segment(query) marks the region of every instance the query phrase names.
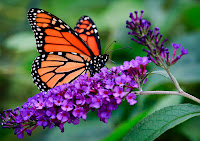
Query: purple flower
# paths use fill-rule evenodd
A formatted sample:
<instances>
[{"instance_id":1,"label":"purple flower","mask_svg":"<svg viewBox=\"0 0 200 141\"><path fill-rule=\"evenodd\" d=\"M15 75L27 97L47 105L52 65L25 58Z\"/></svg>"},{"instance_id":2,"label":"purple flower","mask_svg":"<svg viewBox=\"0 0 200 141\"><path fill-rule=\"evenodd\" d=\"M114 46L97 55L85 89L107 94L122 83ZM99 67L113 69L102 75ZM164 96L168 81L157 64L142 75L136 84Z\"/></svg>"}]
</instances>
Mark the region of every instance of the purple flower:
<instances>
[{"instance_id":1,"label":"purple flower","mask_svg":"<svg viewBox=\"0 0 200 141\"><path fill-rule=\"evenodd\" d=\"M132 79L131 76L122 75L124 76L121 77L125 79L125 83L128 84L130 83Z\"/></svg>"},{"instance_id":2,"label":"purple flower","mask_svg":"<svg viewBox=\"0 0 200 141\"><path fill-rule=\"evenodd\" d=\"M21 112L24 120L28 120L33 114L33 110L31 110L32 108L31 109L27 108L28 109L25 109L22 111Z\"/></svg>"},{"instance_id":3,"label":"purple flower","mask_svg":"<svg viewBox=\"0 0 200 141\"><path fill-rule=\"evenodd\" d=\"M20 132L22 133L17 134L17 136L20 140L21 139L24 137L24 132Z\"/></svg>"},{"instance_id":4,"label":"purple flower","mask_svg":"<svg viewBox=\"0 0 200 141\"><path fill-rule=\"evenodd\" d=\"M181 45L182 44L177 44L171 43L171 45L175 48L173 49L178 49Z\"/></svg>"},{"instance_id":5,"label":"purple flower","mask_svg":"<svg viewBox=\"0 0 200 141\"><path fill-rule=\"evenodd\" d=\"M100 119L100 121L102 121L106 123L107 123L107 119L109 119L111 114L111 110L107 108L105 107L107 106L102 106L101 108L97 110L97 114Z\"/></svg>"},{"instance_id":6,"label":"purple flower","mask_svg":"<svg viewBox=\"0 0 200 141\"><path fill-rule=\"evenodd\" d=\"M37 125L40 126L46 127L48 124L48 123L45 117L39 117L38 122L37 120Z\"/></svg>"},{"instance_id":7,"label":"purple flower","mask_svg":"<svg viewBox=\"0 0 200 141\"><path fill-rule=\"evenodd\" d=\"M174 64L184 55L188 54L188 50L183 48L182 46L181 49L181 55L176 56L176 59L175 57L176 53L176 49L175 48L173 54L170 64ZM174 60L174 58L175 58L175 59ZM169 60L169 59L168 58L168 60Z\"/></svg>"},{"instance_id":8,"label":"purple flower","mask_svg":"<svg viewBox=\"0 0 200 141\"><path fill-rule=\"evenodd\" d=\"M135 17L133 13L130 13L130 17L131 21L126 21L126 28L130 29L131 31L132 32L128 32L128 35L134 36L130 39L137 43L142 45L146 47L142 50L145 51L147 54L147 58L141 58L141 57L134 59L141 65L143 65L144 69L141 70L143 75L144 74L146 73L145 68L146 70L145 65L149 63L150 60L158 66L165 68L172 65L176 63L177 60L180 60L177 58L175 59L174 60L177 49L182 45L173 43L172 44L174 50L171 60L169 56L169 52L168 48L166 48L165 49L164 44L167 40L166 37L163 41L162 39L163 35L161 33L160 35L159 28L155 26L154 30L151 30L151 22L147 21L148 20L143 19L143 11L141 11L140 18L138 18L138 13L139 12L135 11ZM188 51L183 49L181 49L182 54L181 55L180 57L185 54L188 54ZM137 67L135 63L135 61L131 61L130 64L133 68ZM163 66L163 64L166 64L167 66ZM138 73L134 73L135 76ZM122 65L125 66L129 66L127 65ZM127 68L125 67L124 67L125 69Z\"/></svg>"},{"instance_id":9,"label":"purple flower","mask_svg":"<svg viewBox=\"0 0 200 141\"><path fill-rule=\"evenodd\" d=\"M137 103L136 98L136 97L135 93L129 93L126 97L127 103L128 101L130 105L133 105Z\"/></svg>"},{"instance_id":10,"label":"purple flower","mask_svg":"<svg viewBox=\"0 0 200 141\"><path fill-rule=\"evenodd\" d=\"M47 108L46 115L52 119L55 119L56 117L56 109L52 107L48 109Z\"/></svg>"},{"instance_id":11,"label":"purple flower","mask_svg":"<svg viewBox=\"0 0 200 141\"><path fill-rule=\"evenodd\" d=\"M38 117L43 117L41 116L45 115L45 113L46 113L44 109L39 109L35 111L35 115Z\"/></svg>"},{"instance_id":12,"label":"purple flower","mask_svg":"<svg viewBox=\"0 0 200 141\"><path fill-rule=\"evenodd\" d=\"M78 107L74 109L72 113L74 117L81 118L84 113L84 109L80 107Z\"/></svg>"},{"instance_id":13,"label":"purple flower","mask_svg":"<svg viewBox=\"0 0 200 141\"><path fill-rule=\"evenodd\" d=\"M106 79L105 85L106 83L105 88L110 89L112 89L113 88L115 83L109 79L107 81Z\"/></svg>"},{"instance_id":14,"label":"purple flower","mask_svg":"<svg viewBox=\"0 0 200 141\"><path fill-rule=\"evenodd\" d=\"M60 96L56 96L54 99L54 104L58 106L62 105L63 99L64 98Z\"/></svg>"},{"instance_id":15,"label":"purple flower","mask_svg":"<svg viewBox=\"0 0 200 141\"><path fill-rule=\"evenodd\" d=\"M57 94L61 92L60 90L60 86L57 87L53 88L55 89L51 89L51 91L53 94Z\"/></svg>"},{"instance_id":16,"label":"purple flower","mask_svg":"<svg viewBox=\"0 0 200 141\"><path fill-rule=\"evenodd\" d=\"M84 95L89 94L90 90L90 86L82 86L82 90Z\"/></svg>"},{"instance_id":17,"label":"purple flower","mask_svg":"<svg viewBox=\"0 0 200 141\"><path fill-rule=\"evenodd\" d=\"M107 68L102 68L100 73L99 74L103 75L101 76L106 76L108 71L107 72Z\"/></svg>"},{"instance_id":18,"label":"purple flower","mask_svg":"<svg viewBox=\"0 0 200 141\"><path fill-rule=\"evenodd\" d=\"M73 102L68 100L64 100L62 104L61 109L64 111L71 111L74 107L74 106Z\"/></svg>"},{"instance_id":19,"label":"purple flower","mask_svg":"<svg viewBox=\"0 0 200 141\"><path fill-rule=\"evenodd\" d=\"M88 97L86 99L86 104L90 104L92 101L92 97L94 96L88 95Z\"/></svg>"},{"instance_id":20,"label":"purple flower","mask_svg":"<svg viewBox=\"0 0 200 141\"><path fill-rule=\"evenodd\" d=\"M121 103L121 100L118 99L118 101L115 99L111 99L111 100L107 107L108 107L108 109L112 111L112 110L116 110L118 107L118 103Z\"/></svg>"},{"instance_id":21,"label":"purple flower","mask_svg":"<svg viewBox=\"0 0 200 141\"><path fill-rule=\"evenodd\" d=\"M79 119L76 118L71 122L75 125L79 124L80 120L79 122Z\"/></svg>"},{"instance_id":22,"label":"purple flower","mask_svg":"<svg viewBox=\"0 0 200 141\"><path fill-rule=\"evenodd\" d=\"M76 97L77 101L76 99L76 104L79 105L84 105L85 103L85 97L80 94L79 93Z\"/></svg>"},{"instance_id":23,"label":"purple flower","mask_svg":"<svg viewBox=\"0 0 200 141\"><path fill-rule=\"evenodd\" d=\"M32 130L27 129L26 131L29 136L31 136L32 132Z\"/></svg>"},{"instance_id":24,"label":"purple flower","mask_svg":"<svg viewBox=\"0 0 200 141\"><path fill-rule=\"evenodd\" d=\"M138 61L137 61L133 59L130 61L130 66L133 68L138 68L139 66L139 65Z\"/></svg>"},{"instance_id":25,"label":"purple flower","mask_svg":"<svg viewBox=\"0 0 200 141\"><path fill-rule=\"evenodd\" d=\"M62 95L65 91L67 87L67 84L65 84L57 86L60 88L60 93L62 93Z\"/></svg>"},{"instance_id":26,"label":"purple flower","mask_svg":"<svg viewBox=\"0 0 200 141\"><path fill-rule=\"evenodd\" d=\"M60 129L63 134L64 131L64 124L62 122L59 126Z\"/></svg>"},{"instance_id":27,"label":"purple flower","mask_svg":"<svg viewBox=\"0 0 200 141\"><path fill-rule=\"evenodd\" d=\"M121 98L117 97L115 97L116 102L119 106L121 104L122 100Z\"/></svg>"},{"instance_id":28,"label":"purple flower","mask_svg":"<svg viewBox=\"0 0 200 141\"><path fill-rule=\"evenodd\" d=\"M57 119L63 122L65 122L69 119L70 115L69 113L65 111L62 111L58 113L56 117L57 117Z\"/></svg>"},{"instance_id":29,"label":"purple flower","mask_svg":"<svg viewBox=\"0 0 200 141\"><path fill-rule=\"evenodd\" d=\"M24 120L23 119L22 115L18 115L17 117L16 115L16 123L20 123Z\"/></svg>"},{"instance_id":30,"label":"purple flower","mask_svg":"<svg viewBox=\"0 0 200 141\"><path fill-rule=\"evenodd\" d=\"M141 65L145 66L149 63L152 62L147 58L149 57L142 57L142 60Z\"/></svg>"},{"instance_id":31,"label":"purple flower","mask_svg":"<svg viewBox=\"0 0 200 141\"><path fill-rule=\"evenodd\" d=\"M73 92L69 89L65 92L64 97L67 99L72 99L74 95L74 92Z\"/></svg>"},{"instance_id":32,"label":"purple flower","mask_svg":"<svg viewBox=\"0 0 200 141\"><path fill-rule=\"evenodd\" d=\"M130 62L126 61L123 63L122 70L128 70L130 67Z\"/></svg>"},{"instance_id":33,"label":"purple flower","mask_svg":"<svg viewBox=\"0 0 200 141\"><path fill-rule=\"evenodd\" d=\"M115 86L113 90L114 93L113 94L114 97L118 97L123 98L126 93L127 92L124 92L123 88L119 86Z\"/></svg>"},{"instance_id":34,"label":"purple flower","mask_svg":"<svg viewBox=\"0 0 200 141\"><path fill-rule=\"evenodd\" d=\"M184 55L188 54L188 50L183 48L184 47L181 47L181 51L182 55Z\"/></svg>"},{"instance_id":35,"label":"purple flower","mask_svg":"<svg viewBox=\"0 0 200 141\"><path fill-rule=\"evenodd\" d=\"M109 96L111 93L109 90L105 89L100 89L98 90L101 97L102 96L104 98L109 98Z\"/></svg>"},{"instance_id":36,"label":"purple flower","mask_svg":"<svg viewBox=\"0 0 200 141\"><path fill-rule=\"evenodd\" d=\"M125 85L126 82L125 77L124 75L120 76L119 76L115 78L115 81L117 85L121 86L121 87Z\"/></svg>"},{"instance_id":37,"label":"purple flower","mask_svg":"<svg viewBox=\"0 0 200 141\"><path fill-rule=\"evenodd\" d=\"M53 107L53 99L54 98L50 97L46 100L46 105L48 108Z\"/></svg>"},{"instance_id":38,"label":"purple flower","mask_svg":"<svg viewBox=\"0 0 200 141\"><path fill-rule=\"evenodd\" d=\"M100 107L102 104L102 97L98 96L94 96L92 99L92 103L88 106L95 108L100 108Z\"/></svg>"},{"instance_id":39,"label":"purple flower","mask_svg":"<svg viewBox=\"0 0 200 141\"><path fill-rule=\"evenodd\" d=\"M35 102L35 107L38 109L43 109L44 106L45 108L45 101L44 103L43 99L39 99L39 100Z\"/></svg>"},{"instance_id":40,"label":"purple flower","mask_svg":"<svg viewBox=\"0 0 200 141\"><path fill-rule=\"evenodd\" d=\"M76 89L81 89L81 84L76 81L74 82L74 85ZM77 82L75 83L75 82Z\"/></svg>"}]
</instances>

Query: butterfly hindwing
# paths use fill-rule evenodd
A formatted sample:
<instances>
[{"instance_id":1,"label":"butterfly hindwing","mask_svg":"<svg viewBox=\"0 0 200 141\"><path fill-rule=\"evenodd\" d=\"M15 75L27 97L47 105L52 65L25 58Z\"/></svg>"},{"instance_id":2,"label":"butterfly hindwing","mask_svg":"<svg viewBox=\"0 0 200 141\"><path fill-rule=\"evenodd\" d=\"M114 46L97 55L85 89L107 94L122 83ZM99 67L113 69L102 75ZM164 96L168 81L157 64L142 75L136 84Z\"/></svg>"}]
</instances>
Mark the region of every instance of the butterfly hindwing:
<instances>
[{"instance_id":1,"label":"butterfly hindwing","mask_svg":"<svg viewBox=\"0 0 200 141\"><path fill-rule=\"evenodd\" d=\"M45 11L40 9L33 8L28 11L28 19L33 31L35 35L37 48L39 53L42 54L50 52L76 52L82 54L84 54L90 56L94 56L94 54L90 48L88 46L79 36L74 30L70 28L71 27L55 16Z\"/></svg>"},{"instance_id":2,"label":"butterfly hindwing","mask_svg":"<svg viewBox=\"0 0 200 141\"><path fill-rule=\"evenodd\" d=\"M96 56L101 54L101 48L100 39L97 28L95 24L89 16L82 16L77 23L74 29L84 41L90 48L92 50L95 55Z\"/></svg>"},{"instance_id":3,"label":"butterfly hindwing","mask_svg":"<svg viewBox=\"0 0 200 141\"><path fill-rule=\"evenodd\" d=\"M86 55L84 56L78 54L66 52L54 52L47 54L43 54L36 58L33 63L32 70L31 75L32 73L34 83L36 84L41 91L46 91L50 88L52 88L58 85L60 85L64 83L69 83L76 79L79 76L84 73L89 73L89 70L86 69L85 65L87 57Z\"/></svg>"}]
</instances>

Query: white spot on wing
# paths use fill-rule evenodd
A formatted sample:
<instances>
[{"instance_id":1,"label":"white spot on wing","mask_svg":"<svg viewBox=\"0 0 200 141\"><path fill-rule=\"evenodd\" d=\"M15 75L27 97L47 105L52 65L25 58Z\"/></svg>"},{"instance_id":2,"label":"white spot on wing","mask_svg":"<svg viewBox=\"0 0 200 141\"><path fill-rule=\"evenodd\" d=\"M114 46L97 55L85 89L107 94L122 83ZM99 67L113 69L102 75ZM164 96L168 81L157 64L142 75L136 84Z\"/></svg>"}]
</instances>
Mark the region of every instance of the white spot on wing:
<instances>
[{"instance_id":1,"label":"white spot on wing","mask_svg":"<svg viewBox=\"0 0 200 141\"><path fill-rule=\"evenodd\" d=\"M72 54L77 55L77 53L72 52Z\"/></svg>"},{"instance_id":2,"label":"white spot on wing","mask_svg":"<svg viewBox=\"0 0 200 141\"><path fill-rule=\"evenodd\" d=\"M98 32L95 28L94 31L96 34Z\"/></svg>"}]
</instances>

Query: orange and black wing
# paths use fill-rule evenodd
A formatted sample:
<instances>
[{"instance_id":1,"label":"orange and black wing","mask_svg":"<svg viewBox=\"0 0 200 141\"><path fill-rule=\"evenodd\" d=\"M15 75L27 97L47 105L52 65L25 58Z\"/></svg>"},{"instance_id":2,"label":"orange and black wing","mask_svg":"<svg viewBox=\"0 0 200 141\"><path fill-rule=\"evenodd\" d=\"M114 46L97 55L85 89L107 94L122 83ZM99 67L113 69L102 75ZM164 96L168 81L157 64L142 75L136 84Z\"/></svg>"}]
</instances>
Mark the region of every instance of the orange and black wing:
<instances>
[{"instance_id":1,"label":"orange and black wing","mask_svg":"<svg viewBox=\"0 0 200 141\"><path fill-rule=\"evenodd\" d=\"M76 79L79 76L84 73L90 74L89 73L89 69L86 69L85 62L86 64L86 59L88 62L90 58L86 55L79 54L75 53L63 52L54 52L46 54L42 54L35 59L32 66L32 70L31 72L33 79L34 82L40 90L41 91L47 91L47 90L56 86L61 85L64 83L69 83Z\"/></svg>"},{"instance_id":2,"label":"orange and black wing","mask_svg":"<svg viewBox=\"0 0 200 141\"><path fill-rule=\"evenodd\" d=\"M90 48L96 57L97 56L101 54L101 48L100 39L96 25L94 23L90 17L86 16L82 16L77 23L74 29L74 31L78 33L79 35Z\"/></svg>"},{"instance_id":3,"label":"orange and black wing","mask_svg":"<svg viewBox=\"0 0 200 141\"><path fill-rule=\"evenodd\" d=\"M28 19L34 33L35 34L37 49L40 54L43 54L51 52L73 52L83 54L90 56L94 56L93 52L84 41L80 38L78 34L65 23L61 20L55 16L45 11L40 9L33 8L28 11Z\"/></svg>"}]
</instances>

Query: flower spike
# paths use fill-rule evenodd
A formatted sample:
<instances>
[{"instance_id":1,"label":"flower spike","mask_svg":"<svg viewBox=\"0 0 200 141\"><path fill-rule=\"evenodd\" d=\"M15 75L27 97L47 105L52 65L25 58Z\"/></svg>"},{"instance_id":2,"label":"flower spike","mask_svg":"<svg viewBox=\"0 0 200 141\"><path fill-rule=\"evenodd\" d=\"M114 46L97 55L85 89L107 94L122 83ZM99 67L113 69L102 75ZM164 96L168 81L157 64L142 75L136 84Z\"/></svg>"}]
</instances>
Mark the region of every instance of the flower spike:
<instances>
[{"instance_id":1,"label":"flower spike","mask_svg":"<svg viewBox=\"0 0 200 141\"><path fill-rule=\"evenodd\" d=\"M151 22L147 21L148 20L143 19L143 15L144 11L141 11L140 14L140 19L137 11L135 11L135 17L131 12L130 15L131 21L126 21L127 26L126 27L133 31L128 33L128 35L130 35L135 36L130 39L137 43L145 46L149 49L150 53L146 50L142 50L146 52L147 52L147 57L158 66L165 68L174 64L182 57L182 55L188 54L188 53L187 49L181 48L181 54L178 58L178 55L174 60L177 49L180 48L181 45L172 43L173 48L174 46L174 51L171 59L170 59L168 50L165 50L164 44L167 40L167 38L166 38L163 40L161 40L163 36L164 35L160 34L159 29L160 28L156 27L152 30L150 29L151 25ZM162 66L164 65L168 65L166 67Z\"/></svg>"}]
</instances>

